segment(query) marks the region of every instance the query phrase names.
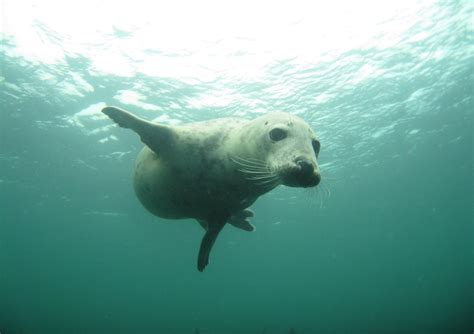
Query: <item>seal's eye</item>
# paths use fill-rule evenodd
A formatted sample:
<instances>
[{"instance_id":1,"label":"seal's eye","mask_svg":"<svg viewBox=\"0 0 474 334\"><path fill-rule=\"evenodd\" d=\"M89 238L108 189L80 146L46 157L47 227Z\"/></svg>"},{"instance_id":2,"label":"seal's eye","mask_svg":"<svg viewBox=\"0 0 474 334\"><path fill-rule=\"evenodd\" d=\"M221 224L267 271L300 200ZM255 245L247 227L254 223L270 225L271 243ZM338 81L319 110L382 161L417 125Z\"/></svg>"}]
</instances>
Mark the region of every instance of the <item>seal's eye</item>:
<instances>
[{"instance_id":1,"label":"seal's eye","mask_svg":"<svg viewBox=\"0 0 474 334\"><path fill-rule=\"evenodd\" d=\"M280 128L273 128L269 133L271 140L275 141L279 141L285 138L286 138L287 134L286 131Z\"/></svg>"},{"instance_id":2,"label":"seal's eye","mask_svg":"<svg viewBox=\"0 0 474 334\"><path fill-rule=\"evenodd\" d=\"M315 153L316 157L318 157L320 149L320 142L316 140L312 140L312 143L313 149Z\"/></svg>"}]
</instances>

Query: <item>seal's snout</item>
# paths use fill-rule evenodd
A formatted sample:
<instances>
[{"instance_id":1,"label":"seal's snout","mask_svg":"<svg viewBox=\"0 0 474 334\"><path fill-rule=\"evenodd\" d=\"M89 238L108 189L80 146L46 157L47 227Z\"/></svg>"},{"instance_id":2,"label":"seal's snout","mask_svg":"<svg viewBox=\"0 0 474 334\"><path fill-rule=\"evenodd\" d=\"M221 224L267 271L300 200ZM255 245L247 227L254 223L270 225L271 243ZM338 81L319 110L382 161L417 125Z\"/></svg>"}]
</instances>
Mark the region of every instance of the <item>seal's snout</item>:
<instances>
[{"instance_id":1,"label":"seal's snout","mask_svg":"<svg viewBox=\"0 0 474 334\"><path fill-rule=\"evenodd\" d=\"M320 183L321 179L321 175L319 173L315 173L314 178L314 186L318 185Z\"/></svg>"},{"instance_id":2,"label":"seal's snout","mask_svg":"<svg viewBox=\"0 0 474 334\"><path fill-rule=\"evenodd\" d=\"M319 184L321 180L321 176L316 166L313 162L308 160L304 158L298 158L294 160L298 168L297 177L300 181L301 186L306 187L311 187L315 186Z\"/></svg>"},{"instance_id":3,"label":"seal's snout","mask_svg":"<svg viewBox=\"0 0 474 334\"><path fill-rule=\"evenodd\" d=\"M301 173L305 175L310 175L314 172L314 168L312 163L308 161L304 160L297 160L296 163L300 169Z\"/></svg>"}]
</instances>

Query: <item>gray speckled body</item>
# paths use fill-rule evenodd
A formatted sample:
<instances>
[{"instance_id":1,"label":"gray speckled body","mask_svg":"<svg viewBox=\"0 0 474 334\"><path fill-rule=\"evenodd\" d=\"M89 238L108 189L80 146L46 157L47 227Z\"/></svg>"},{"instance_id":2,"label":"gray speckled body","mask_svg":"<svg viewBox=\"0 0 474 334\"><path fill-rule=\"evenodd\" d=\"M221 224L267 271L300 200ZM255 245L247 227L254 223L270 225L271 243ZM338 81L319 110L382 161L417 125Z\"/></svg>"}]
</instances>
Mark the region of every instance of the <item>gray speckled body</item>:
<instances>
[{"instance_id":1,"label":"gray speckled body","mask_svg":"<svg viewBox=\"0 0 474 334\"><path fill-rule=\"evenodd\" d=\"M269 113L252 120L226 118L175 126L166 126L146 121L126 111L113 107L107 107L102 110L119 125L136 131L146 145L138 155L135 166L134 186L137 196L146 209L157 216L170 219L196 218L207 231L202 241L198 259L198 268L201 272L207 264L210 251L220 231L226 222L246 230L253 230L253 226L247 220L252 214L248 208L257 198L280 184L297 187L310 187L319 184L320 176L316 158L319 148L319 144L312 129L300 118L284 112Z\"/></svg>"},{"instance_id":2,"label":"gray speckled body","mask_svg":"<svg viewBox=\"0 0 474 334\"><path fill-rule=\"evenodd\" d=\"M228 216L251 205L261 193L260 189L255 187L245 176L235 168L235 164L230 159L231 155L245 156L249 154L245 144L245 139L242 135L242 130L249 121L234 119L220 119L207 122L201 122L175 127L173 144L159 155L146 146L141 151L136 161L134 179L135 190L138 197L143 204L149 211L158 216L171 219L190 218L205 220L215 215ZM229 151L228 147L236 147L234 151Z\"/></svg>"}]
</instances>

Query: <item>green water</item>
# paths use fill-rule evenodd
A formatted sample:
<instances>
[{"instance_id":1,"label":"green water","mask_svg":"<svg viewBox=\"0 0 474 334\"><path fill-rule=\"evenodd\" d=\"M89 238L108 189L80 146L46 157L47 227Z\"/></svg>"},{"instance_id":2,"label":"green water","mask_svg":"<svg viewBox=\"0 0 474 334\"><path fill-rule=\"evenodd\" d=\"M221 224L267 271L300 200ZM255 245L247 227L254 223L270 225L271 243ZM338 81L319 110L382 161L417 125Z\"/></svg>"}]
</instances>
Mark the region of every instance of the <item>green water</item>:
<instances>
[{"instance_id":1,"label":"green water","mask_svg":"<svg viewBox=\"0 0 474 334\"><path fill-rule=\"evenodd\" d=\"M17 2L6 0L0 6L2 13L0 102L0 334L15 333L267 333L471 333L473 329L473 113L474 109L473 4L468 1L377 2L351 3L338 0L332 7L321 3L266 4L179 3L172 8L149 2ZM210 264L202 274L195 269L202 229L194 220L172 221L152 217L137 201L131 185L132 166L141 144L134 133L115 127L99 110L111 103L133 111L140 116L170 125L227 116L253 118L266 111L283 110L303 117L320 137L322 183L314 190L279 187L254 203L256 232L248 233L226 225L214 246Z\"/></svg>"}]
</instances>

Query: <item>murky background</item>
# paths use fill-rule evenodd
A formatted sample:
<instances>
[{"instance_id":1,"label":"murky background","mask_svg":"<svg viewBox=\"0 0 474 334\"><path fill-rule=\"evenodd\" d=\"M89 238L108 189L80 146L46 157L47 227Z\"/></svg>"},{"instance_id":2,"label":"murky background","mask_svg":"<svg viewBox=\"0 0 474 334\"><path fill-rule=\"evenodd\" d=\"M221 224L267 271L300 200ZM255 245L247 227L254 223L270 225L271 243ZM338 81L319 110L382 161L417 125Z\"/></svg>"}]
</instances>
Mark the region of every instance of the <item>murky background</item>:
<instances>
[{"instance_id":1,"label":"murky background","mask_svg":"<svg viewBox=\"0 0 474 334\"><path fill-rule=\"evenodd\" d=\"M236 333L471 333L473 302L473 71L473 6L471 1L321 2L218 2L20 1L1 1L0 152L0 333ZM196 256L203 230L192 220L172 221L155 218L143 209L133 193L131 181L133 162L142 145L135 133L115 127L99 110L106 105L118 105L147 118L171 125L228 116L252 118L268 111L280 110L300 115L314 128L322 143L320 158L323 182L316 190L279 188L259 199L254 206L256 231L250 234L227 225L218 238L205 273L196 271Z\"/></svg>"}]
</instances>

